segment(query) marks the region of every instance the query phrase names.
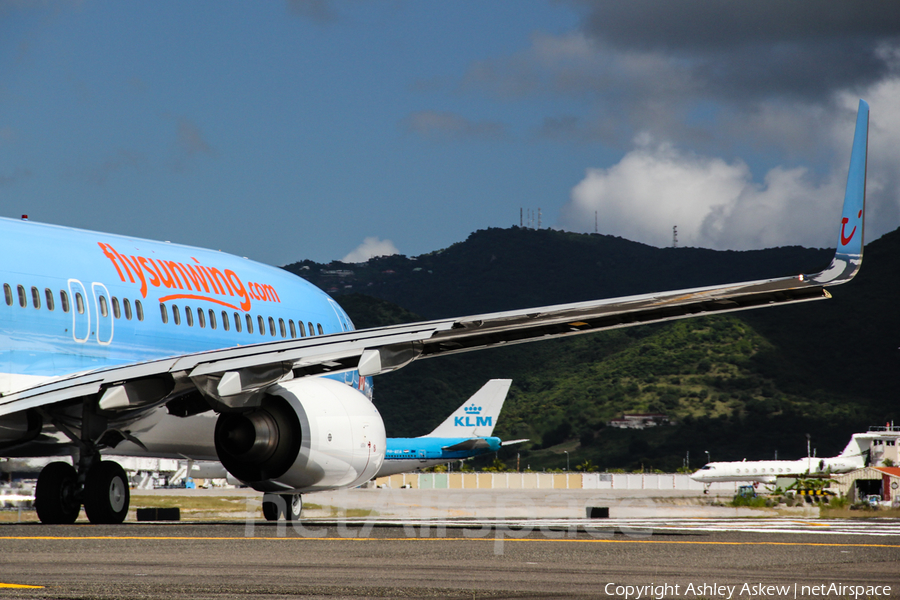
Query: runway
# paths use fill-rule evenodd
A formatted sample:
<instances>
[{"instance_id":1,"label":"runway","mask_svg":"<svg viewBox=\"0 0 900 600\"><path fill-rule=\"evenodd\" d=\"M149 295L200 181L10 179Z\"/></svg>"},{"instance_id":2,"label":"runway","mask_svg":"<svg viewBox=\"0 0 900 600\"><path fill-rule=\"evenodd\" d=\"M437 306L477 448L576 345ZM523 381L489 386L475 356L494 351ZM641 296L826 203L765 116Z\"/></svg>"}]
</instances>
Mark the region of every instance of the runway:
<instances>
[{"instance_id":1,"label":"runway","mask_svg":"<svg viewBox=\"0 0 900 600\"><path fill-rule=\"evenodd\" d=\"M0 524L0 597L31 598L378 598L416 597L483 598L622 598L636 599L635 590L653 584L664 597L727 598L730 585L732 598L854 597L847 594L810 593L818 585L890 586L890 595L900 594L900 525L894 522L775 519L616 519L593 525L584 519L544 519L540 520L474 521L307 521L297 525L256 521L245 522L51 526ZM1 584L43 586L34 588L10 588Z\"/></svg>"}]
</instances>

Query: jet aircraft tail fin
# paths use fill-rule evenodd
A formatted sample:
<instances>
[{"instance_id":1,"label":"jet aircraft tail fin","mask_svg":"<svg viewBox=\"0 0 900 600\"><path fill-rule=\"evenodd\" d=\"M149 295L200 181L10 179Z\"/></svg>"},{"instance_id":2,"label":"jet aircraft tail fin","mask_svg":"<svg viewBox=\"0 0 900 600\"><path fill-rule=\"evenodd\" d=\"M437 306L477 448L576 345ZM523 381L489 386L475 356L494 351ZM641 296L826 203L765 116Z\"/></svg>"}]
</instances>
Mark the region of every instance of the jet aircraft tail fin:
<instances>
[{"instance_id":1,"label":"jet aircraft tail fin","mask_svg":"<svg viewBox=\"0 0 900 600\"><path fill-rule=\"evenodd\" d=\"M851 457L862 456L865 452L865 450L860 443L855 433L851 438L847 445L838 456L841 457Z\"/></svg>"},{"instance_id":2,"label":"jet aircraft tail fin","mask_svg":"<svg viewBox=\"0 0 900 600\"><path fill-rule=\"evenodd\" d=\"M512 381L508 379L495 379L489 381L433 431L424 437L433 437L454 438L471 436L476 437L487 437L491 436Z\"/></svg>"},{"instance_id":3,"label":"jet aircraft tail fin","mask_svg":"<svg viewBox=\"0 0 900 600\"><path fill-rule=\"evenodd\" d=\"M851 280L861 267L864 243L865 202L867 159L867 147L869 116L869 104L860 99L852 148L838 241L836 252L831 264L826 270L809 278L815 282L830 285L838 285Z\"/></svg>"}]
</instances>

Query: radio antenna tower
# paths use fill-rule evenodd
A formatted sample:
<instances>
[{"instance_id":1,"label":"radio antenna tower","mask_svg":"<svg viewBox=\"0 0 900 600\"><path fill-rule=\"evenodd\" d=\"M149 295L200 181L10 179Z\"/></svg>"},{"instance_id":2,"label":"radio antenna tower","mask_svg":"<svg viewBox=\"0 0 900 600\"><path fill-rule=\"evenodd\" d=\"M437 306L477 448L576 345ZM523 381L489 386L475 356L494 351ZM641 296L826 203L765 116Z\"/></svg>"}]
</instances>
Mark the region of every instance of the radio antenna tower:
<instances>
[{"instance_id":1,"label":"radio antenna tower","mask_svg":"<svg viewBox=\"0 0 900 600\"><path fill-rule=\"evenodd\" d=\"M523 209L524 208L520 207L520 229L523 225Z\"/></svg>"},{"instance_id":2,"label":"radio antenna tower","mask_svg":"<svg viewBox=\"0 0 900 600\"><path fill-rule=\"evenodd\" d=\"M541 229L541 219L542 215L540 207L538 209L538 222L537 229Z\"/></svg>"},{"instance_id":3,"label":"radio antenna tower","mask_svg":"<svg viewBox=\"0 0 900 600\"><path fill-rule=\"evenodd\" d=\"M673 248L677 248L678 246L677 229L677 225L676 225L674 226L673 227Z\"/></svg>"},{"instance_id":4,"label":"radio antenna tower","mask_svg":"<svg viewBox=\"0 0 900 600\"><path fill-rule=\"evenodd\" d=\"M594 234L599 233L598 228L598 211L595 211L595 229Z\"/></svg>"}]
</instances>

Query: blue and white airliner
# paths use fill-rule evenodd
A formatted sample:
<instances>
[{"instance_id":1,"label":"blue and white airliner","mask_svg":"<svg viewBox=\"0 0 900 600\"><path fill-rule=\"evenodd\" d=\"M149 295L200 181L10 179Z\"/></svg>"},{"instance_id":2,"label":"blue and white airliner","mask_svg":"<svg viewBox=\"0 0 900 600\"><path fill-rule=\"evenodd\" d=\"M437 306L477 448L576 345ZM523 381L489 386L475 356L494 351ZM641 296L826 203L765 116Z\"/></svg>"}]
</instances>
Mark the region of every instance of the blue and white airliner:
<instances>
[{"instance_id":1,"label":"blue and white airliner","mask_svg":"<svg viewBox=\"0 0 900 600\"><path fill-rule=\"evenodd\" d=\"M412 438L387 438L385 459L376 477L406 472L458 460L462 460L498 451L503 446L524 442L526 439L503 441L492 434L511 384L511 380L497 379L488 382L428 435Z\"/></svg>"},{"instance_id":2,"label":"blue and white airliner","mask_svg":"<svg viewBox=\"0 0 900 600\"><path fill-rule=\"evenodd\" d=\"M372 377L395 370L415 360L499 346L689 317L830 298L826 288L849 281L862 266L868 105L860 101L836 253L830 266L820 273L356 330L341 307L321 290L283 270L212 250L20 220L0 220L0 457L73 456L74 466L60 460L49 463L38 476L35 505L43 523L73 523L82 507L91 523L121 523L130 503L126 475L118 462L103 459L104 454L219 460L232 475L260 492L290 497L292 507L303 493L359 486L382 470L388 450L383 422L372 401Z\"/></svg>"}]
</instances>

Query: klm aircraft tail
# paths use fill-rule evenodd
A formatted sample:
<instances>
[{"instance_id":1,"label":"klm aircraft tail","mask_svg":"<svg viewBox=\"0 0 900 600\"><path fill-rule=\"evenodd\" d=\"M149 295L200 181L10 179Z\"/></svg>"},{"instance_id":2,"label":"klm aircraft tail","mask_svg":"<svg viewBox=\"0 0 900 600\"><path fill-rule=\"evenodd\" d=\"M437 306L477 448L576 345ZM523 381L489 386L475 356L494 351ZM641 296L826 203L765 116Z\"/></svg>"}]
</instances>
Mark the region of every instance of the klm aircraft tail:
<instances>
[{"instance_id":1,"label":"klm aircraft tail","mask_svg":"<svg viewBox=\"0 0 900 600\"><path fill-rule=\"evenodd\" d=\"M491 435L511 384L511 379L495 379L489 381L432 432L423 437L451 438L472 437L487 437Z\"/></svg>"}]
</instances>

